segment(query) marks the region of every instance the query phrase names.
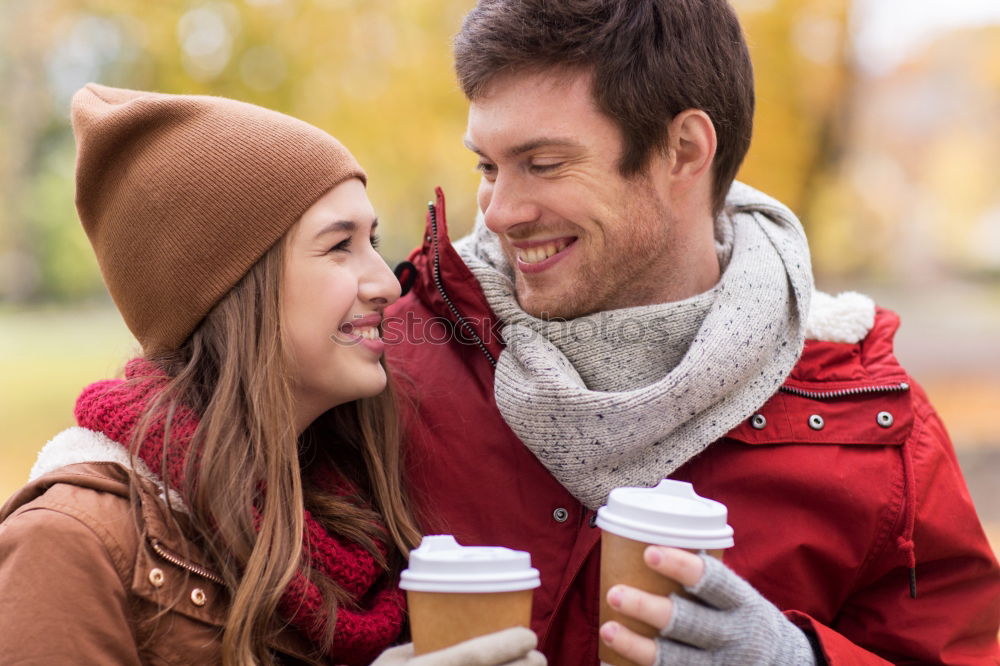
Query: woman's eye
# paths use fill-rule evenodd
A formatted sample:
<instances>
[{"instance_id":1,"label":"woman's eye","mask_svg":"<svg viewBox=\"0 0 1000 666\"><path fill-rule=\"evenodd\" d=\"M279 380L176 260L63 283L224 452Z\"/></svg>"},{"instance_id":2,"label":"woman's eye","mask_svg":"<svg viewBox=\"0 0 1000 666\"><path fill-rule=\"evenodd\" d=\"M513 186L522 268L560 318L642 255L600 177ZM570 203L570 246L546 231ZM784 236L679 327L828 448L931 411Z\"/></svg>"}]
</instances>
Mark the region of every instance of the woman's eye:
<instances>
[{"instance_id":1,"label":"woman's eye","mask_svg":"<svg viewBox=\"0 0 1000 666\"><path fill-rule=\"evenodd\" d=\"M378 235L373 235L370 239L370 243L373 249L378 250L380 246L381 242L381 237Z\"/></svg>"},{"instance_id":2,"label":"woman's eye","mask_svg":"<svg viewBox=\"0 0 1000 666\"><path fill-rule=\"evenodd\" d=\"M351 242L351 238L348 237L338 243L330 248L328 252L348 251L350 247Z\"/></svg>"}]
</instances>

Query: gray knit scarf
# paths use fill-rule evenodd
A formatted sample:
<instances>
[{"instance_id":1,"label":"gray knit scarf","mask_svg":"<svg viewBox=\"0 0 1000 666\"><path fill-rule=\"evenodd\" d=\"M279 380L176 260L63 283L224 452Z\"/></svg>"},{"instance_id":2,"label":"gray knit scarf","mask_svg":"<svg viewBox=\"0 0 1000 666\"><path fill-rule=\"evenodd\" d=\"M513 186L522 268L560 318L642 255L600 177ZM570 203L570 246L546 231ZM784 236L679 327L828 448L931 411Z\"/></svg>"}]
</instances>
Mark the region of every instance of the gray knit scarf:
<instances>
[{"instance_id":1,"label":"gray knit scarf","mask_svg":"<svg viewBox=\"0 0 1000 666\"><path fill-rule=\"evenodd\" d=\"M497 405L507 424L557 479L585 505L593 509L604 503L611 489L621 486L653 486L752 414L780 387L801 353L813 284L807 242L799 221L783 204L741 183L734 183L715 229L722 276L715 288L683 301L601 312L566 321L545 321L526 314L516 302L512 272L494 234L479 221L472 233L454 245L481 285L490 305L503 324L502 335L506 345L497 362L494 391Z\"/></svg>"}]
</instances>

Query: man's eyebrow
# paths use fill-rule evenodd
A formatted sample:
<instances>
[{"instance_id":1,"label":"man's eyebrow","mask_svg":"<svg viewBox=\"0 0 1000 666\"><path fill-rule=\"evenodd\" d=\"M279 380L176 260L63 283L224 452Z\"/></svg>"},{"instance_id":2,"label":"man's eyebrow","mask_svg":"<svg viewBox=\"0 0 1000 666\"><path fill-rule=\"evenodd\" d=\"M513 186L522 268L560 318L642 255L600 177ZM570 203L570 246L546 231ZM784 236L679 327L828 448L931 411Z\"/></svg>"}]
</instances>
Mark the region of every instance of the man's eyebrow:
<instances>
[{"instance_id":1,"label":"man's eyebrow","mask_svg":"<svg viewBox=\"0 0 1000 666\"><path fill-rule=\"evenodd\" d=\"M327 224L317 232L313 239L318 238L326 234L336 232L346 232L353 233L357 231L358 225L354 220L337 220ZM377 228L379 221L376 216L371 225L372 232Z\"/></svg>"},{"instance_id":2,"label":"man's eyebrow","mask_svg":"<svg viewBox=\"0 0 1000 666\"><path fill-rule=\"evenodd\" d=\"M464 145L471 151L481 156L485 156L481 150L466 136L463 140Z\"/></svg>"},{"instance_id":3,"label":"man's eyebrow","mask_svg":"<svg viewBox=\"0 0 1000 666\"><path fill-rule=\"evenodd\" d=\"M512 147L505 151L507 156L515 157L534 150L545 147L554 147L581 148L581 143L567 138L553 137L540 137ZM463 142L466 147L473 152L481 156L485 157L485 155L469 138L465 138Z\"/></svg>"}]
</instances>

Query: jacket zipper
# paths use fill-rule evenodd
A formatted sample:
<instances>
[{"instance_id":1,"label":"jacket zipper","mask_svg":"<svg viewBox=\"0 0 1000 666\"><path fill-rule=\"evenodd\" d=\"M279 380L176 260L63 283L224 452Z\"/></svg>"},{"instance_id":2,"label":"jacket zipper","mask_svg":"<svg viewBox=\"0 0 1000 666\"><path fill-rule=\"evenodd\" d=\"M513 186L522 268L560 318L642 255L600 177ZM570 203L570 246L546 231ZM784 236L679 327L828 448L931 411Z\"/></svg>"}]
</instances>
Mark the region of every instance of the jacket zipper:
<instances>
[{"instance_id":1,"label":"jacket zipper","mask_svg":"<svg viewBox=\"0 0 1000 666\"><path fill-rule=\"evenodd\" d=\"M472 327L459 312L446 292L440 274L440 262L437 223L436 207L433 202L429 202L428 207L433 234L434 264L433 277L438 291L451 312L456 318L459 324L474 340L493 368L496 368L496 360L488 349L485 344Z\"/></svg>"},{"instance_id":2,"label":"jacket zipper","mask_svg":"<svg viewBox=\"0 0 1000 666\"><path fill-rule=\"evenodd\" d=\"M165 560L181 568L220 585L225 585L224 580L217 574L205 568L185 560L162 545L158 539L150 538L149 543L156 554Z\"/></svg>"},{"instance_id":3,"label":"jacket zipper","mask_svg":"<svg viewBox=\"0 0 1000 666\"><path fill-rule=\"evenodd\" d=\"M897 384L877 385L859 387L830 391L810 391L784 385L780 387L780 391L803 397L814 399L823 399L836 398L855 395L870 394L874 393L907 391L910 387L908 383L901 382Z\"/></svg>"}]
</instances>

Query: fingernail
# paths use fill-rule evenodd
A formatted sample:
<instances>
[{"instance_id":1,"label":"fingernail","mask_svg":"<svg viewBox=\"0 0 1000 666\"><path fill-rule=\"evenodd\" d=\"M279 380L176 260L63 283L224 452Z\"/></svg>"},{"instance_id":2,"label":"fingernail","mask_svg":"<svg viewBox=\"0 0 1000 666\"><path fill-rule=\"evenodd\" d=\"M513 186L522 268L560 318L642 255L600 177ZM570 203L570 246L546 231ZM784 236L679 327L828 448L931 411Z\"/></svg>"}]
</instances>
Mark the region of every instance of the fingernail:
<instances>
[{"instance_id":1,"label":"fingernail","mask_svg":"<svg viewBox=\"0 0 1000 666\"><path fill-rule=\"evenodd\" d=\"M623 593L620 587L616 586L612 587L608 594L608 599L611 606L618 609L621 605Z\"/></svg>"},{"instance_id":2,"label":"fingernail","mask_svg":"<svg viewBox=\"0 0 1000 666\"><path fill-rule=\"evenodd\" d=\"M651 546L646 550L646 556L650 564L655 565L659 565L662 561L662 554L659 548Z\"/></svg>"},{"instance_id":3,"label":"fingernail","mask_svg":"<svg viewBox=\"0 0 1000 666\"><path fill-rule=\"evenodd\" d=\"M600 629L600 637L607 643L611 643L613 640L619 629L618 623L613 622L606 622Z\"/></svg>"}]
</instances>

